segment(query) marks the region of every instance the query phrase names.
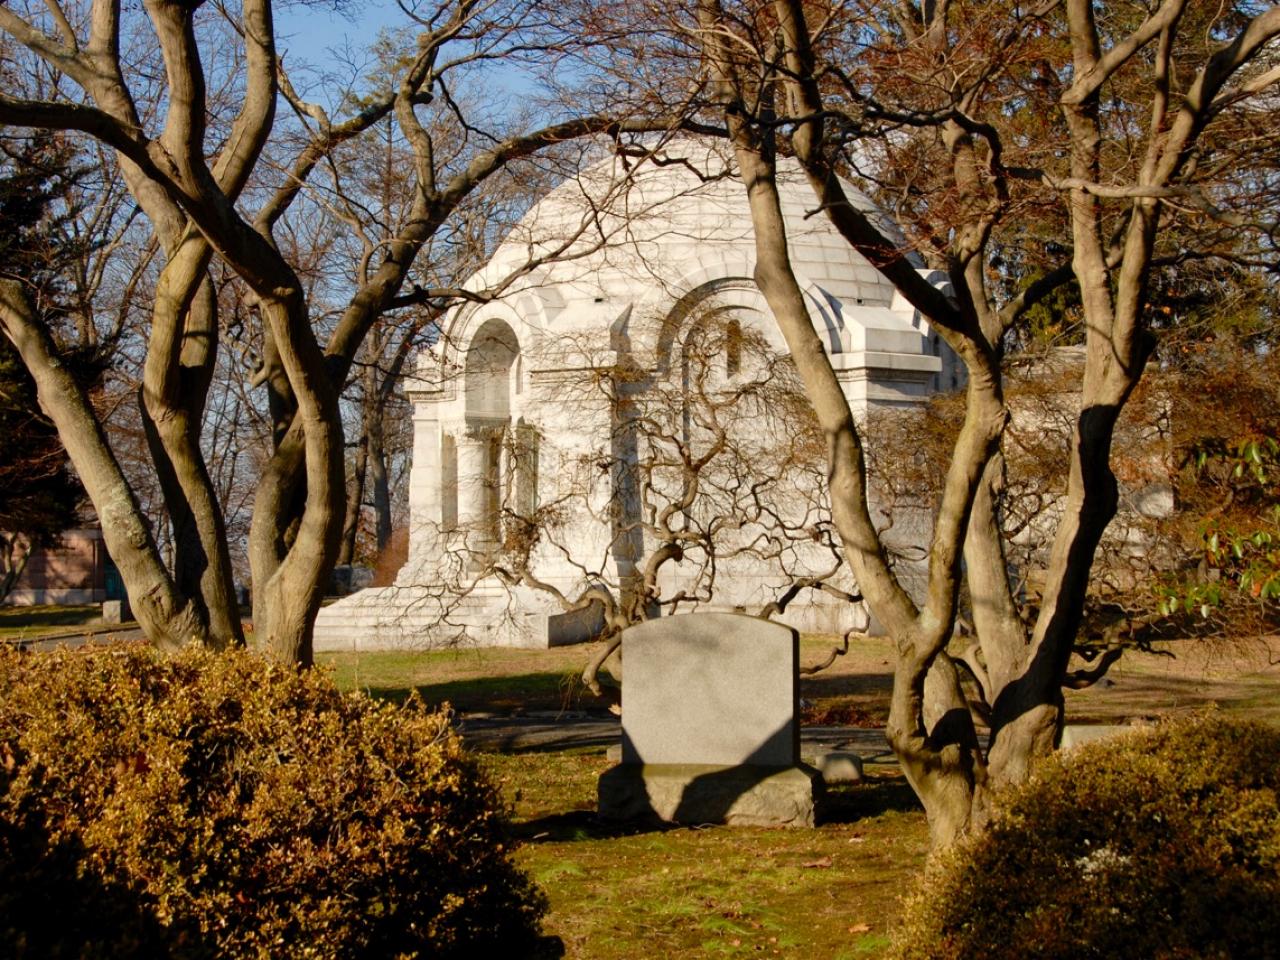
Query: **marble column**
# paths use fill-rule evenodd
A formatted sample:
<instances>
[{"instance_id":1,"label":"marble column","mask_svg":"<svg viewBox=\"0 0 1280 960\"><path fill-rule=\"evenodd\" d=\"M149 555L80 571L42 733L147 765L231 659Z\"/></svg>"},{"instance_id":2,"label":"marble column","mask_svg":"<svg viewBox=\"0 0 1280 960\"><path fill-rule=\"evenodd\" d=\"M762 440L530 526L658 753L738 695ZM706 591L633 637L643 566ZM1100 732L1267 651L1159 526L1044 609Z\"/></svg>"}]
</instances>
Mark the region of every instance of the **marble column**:
<instances>
[{"instance_id":1,"label":"marble column","mask_svg":"<svg viewBox=\"0 0 1280 960\"><path fill-rule=\"evenodd\" d=\"M457 460L457 518L459 526L476 534L486 533L489 525L488 509L489 493L489 440L485 435L468 431L456 440Z\"/></svg>"},{"instance_id":2,"label":"marble column","mask_svg":"<svg viewBox=\"0 0 1280 960\"><path fill-rule=\"evenodd\" d=\"M413 457L409 482L409 502L410 524L408 561L402 571L408 583L413 581L435 551L436 539L440 530L443 499L442 482L442 437L434 405L415 404Z\"/></svg>"}]
</instances>

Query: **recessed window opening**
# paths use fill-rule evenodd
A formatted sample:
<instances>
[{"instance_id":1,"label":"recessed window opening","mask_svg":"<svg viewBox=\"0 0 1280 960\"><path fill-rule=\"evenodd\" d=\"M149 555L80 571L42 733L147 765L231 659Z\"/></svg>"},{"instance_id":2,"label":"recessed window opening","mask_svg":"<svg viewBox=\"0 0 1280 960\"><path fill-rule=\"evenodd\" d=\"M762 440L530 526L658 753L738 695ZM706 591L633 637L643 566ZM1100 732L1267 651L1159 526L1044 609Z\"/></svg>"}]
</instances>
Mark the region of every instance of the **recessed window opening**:
<instances>
[{"instance_id":1,"label":"recessed window opening","mask_svg":"<svg viewBox=\"0 0 1280 960\"><path fill-rule=\"evenodd\" d=\"M741 370L743 339L741 324L737 319L730 319L726 326L726 342L725 346L726 360L726 374L730 377L736 376Z\"/></svg>"}]
</instances>

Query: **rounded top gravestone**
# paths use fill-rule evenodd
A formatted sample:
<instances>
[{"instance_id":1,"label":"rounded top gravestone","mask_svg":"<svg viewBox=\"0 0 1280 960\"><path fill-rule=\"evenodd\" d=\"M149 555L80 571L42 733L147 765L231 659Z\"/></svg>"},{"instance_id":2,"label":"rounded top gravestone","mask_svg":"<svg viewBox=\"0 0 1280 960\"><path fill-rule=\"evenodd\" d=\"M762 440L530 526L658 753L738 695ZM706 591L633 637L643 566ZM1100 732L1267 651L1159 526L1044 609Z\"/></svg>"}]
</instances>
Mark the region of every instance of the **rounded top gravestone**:
<instances>
[{"instance_id":1,"label":"rounded top gravestone","mask_svg":"<svg viewBox=\"0 0 1280 960\"><path fill-rule=\"evenodd\" d=\"M792 766L799 760L798 693L798 633L787 626L737 614L696 614L657 619L627 629L622 640L627 673L622 694L623 764L688 764Z\"/></svg>"}]
</instances>

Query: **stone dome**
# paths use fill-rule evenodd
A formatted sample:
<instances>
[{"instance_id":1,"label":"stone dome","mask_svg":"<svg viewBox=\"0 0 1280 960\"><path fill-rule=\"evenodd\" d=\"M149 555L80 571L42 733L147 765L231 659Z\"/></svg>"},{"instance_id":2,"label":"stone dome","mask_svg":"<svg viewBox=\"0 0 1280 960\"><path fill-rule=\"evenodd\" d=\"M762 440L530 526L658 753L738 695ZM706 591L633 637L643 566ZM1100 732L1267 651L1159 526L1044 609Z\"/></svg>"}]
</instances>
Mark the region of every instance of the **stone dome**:
<instances>
[{"instance_id":1,"label":"stone dome","mask_svg":"<svg viewBox=\"0 0 1280 960\"><path fill-rule=\"evenodd\" d=\"M721 141L680 136L643 160L612 152L562 183L533 206L501 244L487 265L467 282L474 291L509 282L502 297L541 338L608 329L627 310L631 316L662 311L705 285L737 281L749 285L755 262L754 234L745 191L735 172L730 146ZM924 325L889 282L840 236L825 216L815 215L815 197L797 161L784 157L778 163L779 187L793 267L808 298L813 319L833 355L870 350L919 354ZM461 346L486 311L470 306L454 312L447 339ZM901 237L868 197L845 184L850 200L873 216L887 236ZM548 261L529 272L527 266L534 258ZM524 343L524 350L536 350L537 343Z\"/></svg>"}]
</instances>

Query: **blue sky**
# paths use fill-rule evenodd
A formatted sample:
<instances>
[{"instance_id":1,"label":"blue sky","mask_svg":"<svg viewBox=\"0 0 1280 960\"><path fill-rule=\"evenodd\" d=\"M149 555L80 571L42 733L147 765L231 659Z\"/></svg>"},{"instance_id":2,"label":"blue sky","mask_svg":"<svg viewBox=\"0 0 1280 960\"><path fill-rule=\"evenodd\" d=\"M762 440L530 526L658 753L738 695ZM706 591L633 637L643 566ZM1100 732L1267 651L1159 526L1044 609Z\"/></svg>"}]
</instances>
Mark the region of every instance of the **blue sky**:
<instances>
[{"instance_id":1,"label":"blue sky","mask_svg":"<svg viewBox=\"0 0 1280 960\"><path fill-rule=\"evenodd\" d=\"M367 68L370 60L368 52L381 29L406 27L411 23L394 0L359 0L342 4L343 12L334 9L331 1L321 6L306 6L299 4L278 5L275 10L277 48L282 51L291 77L305 97L310 95L308 77L316 78L316 73L331 73L338 83L322 82L321 87L333 94L353 79L348 62ZM530 79L517 65L501 66L490 64L486 74L491 102L504 95L525 96L532 90ZM313 70L300 71L304 63Z\"/></svg>"},{"instance_id":2,"label":"blue sky","mask_svg":"<svg viewBox=\"0 0 1280 960\"><path fill-rule=\"evenodd\" d=\"M320 66L329 58L329 51L342 48L345 40L356 51L367 48L383 26L404 22L404 17L395 3L388 0L366 0L360 3L348 4L346 14L324 7L289 6L277 8L275 19L279 46L295 58L301 58Z\"/></svg>"}]
</instances>

